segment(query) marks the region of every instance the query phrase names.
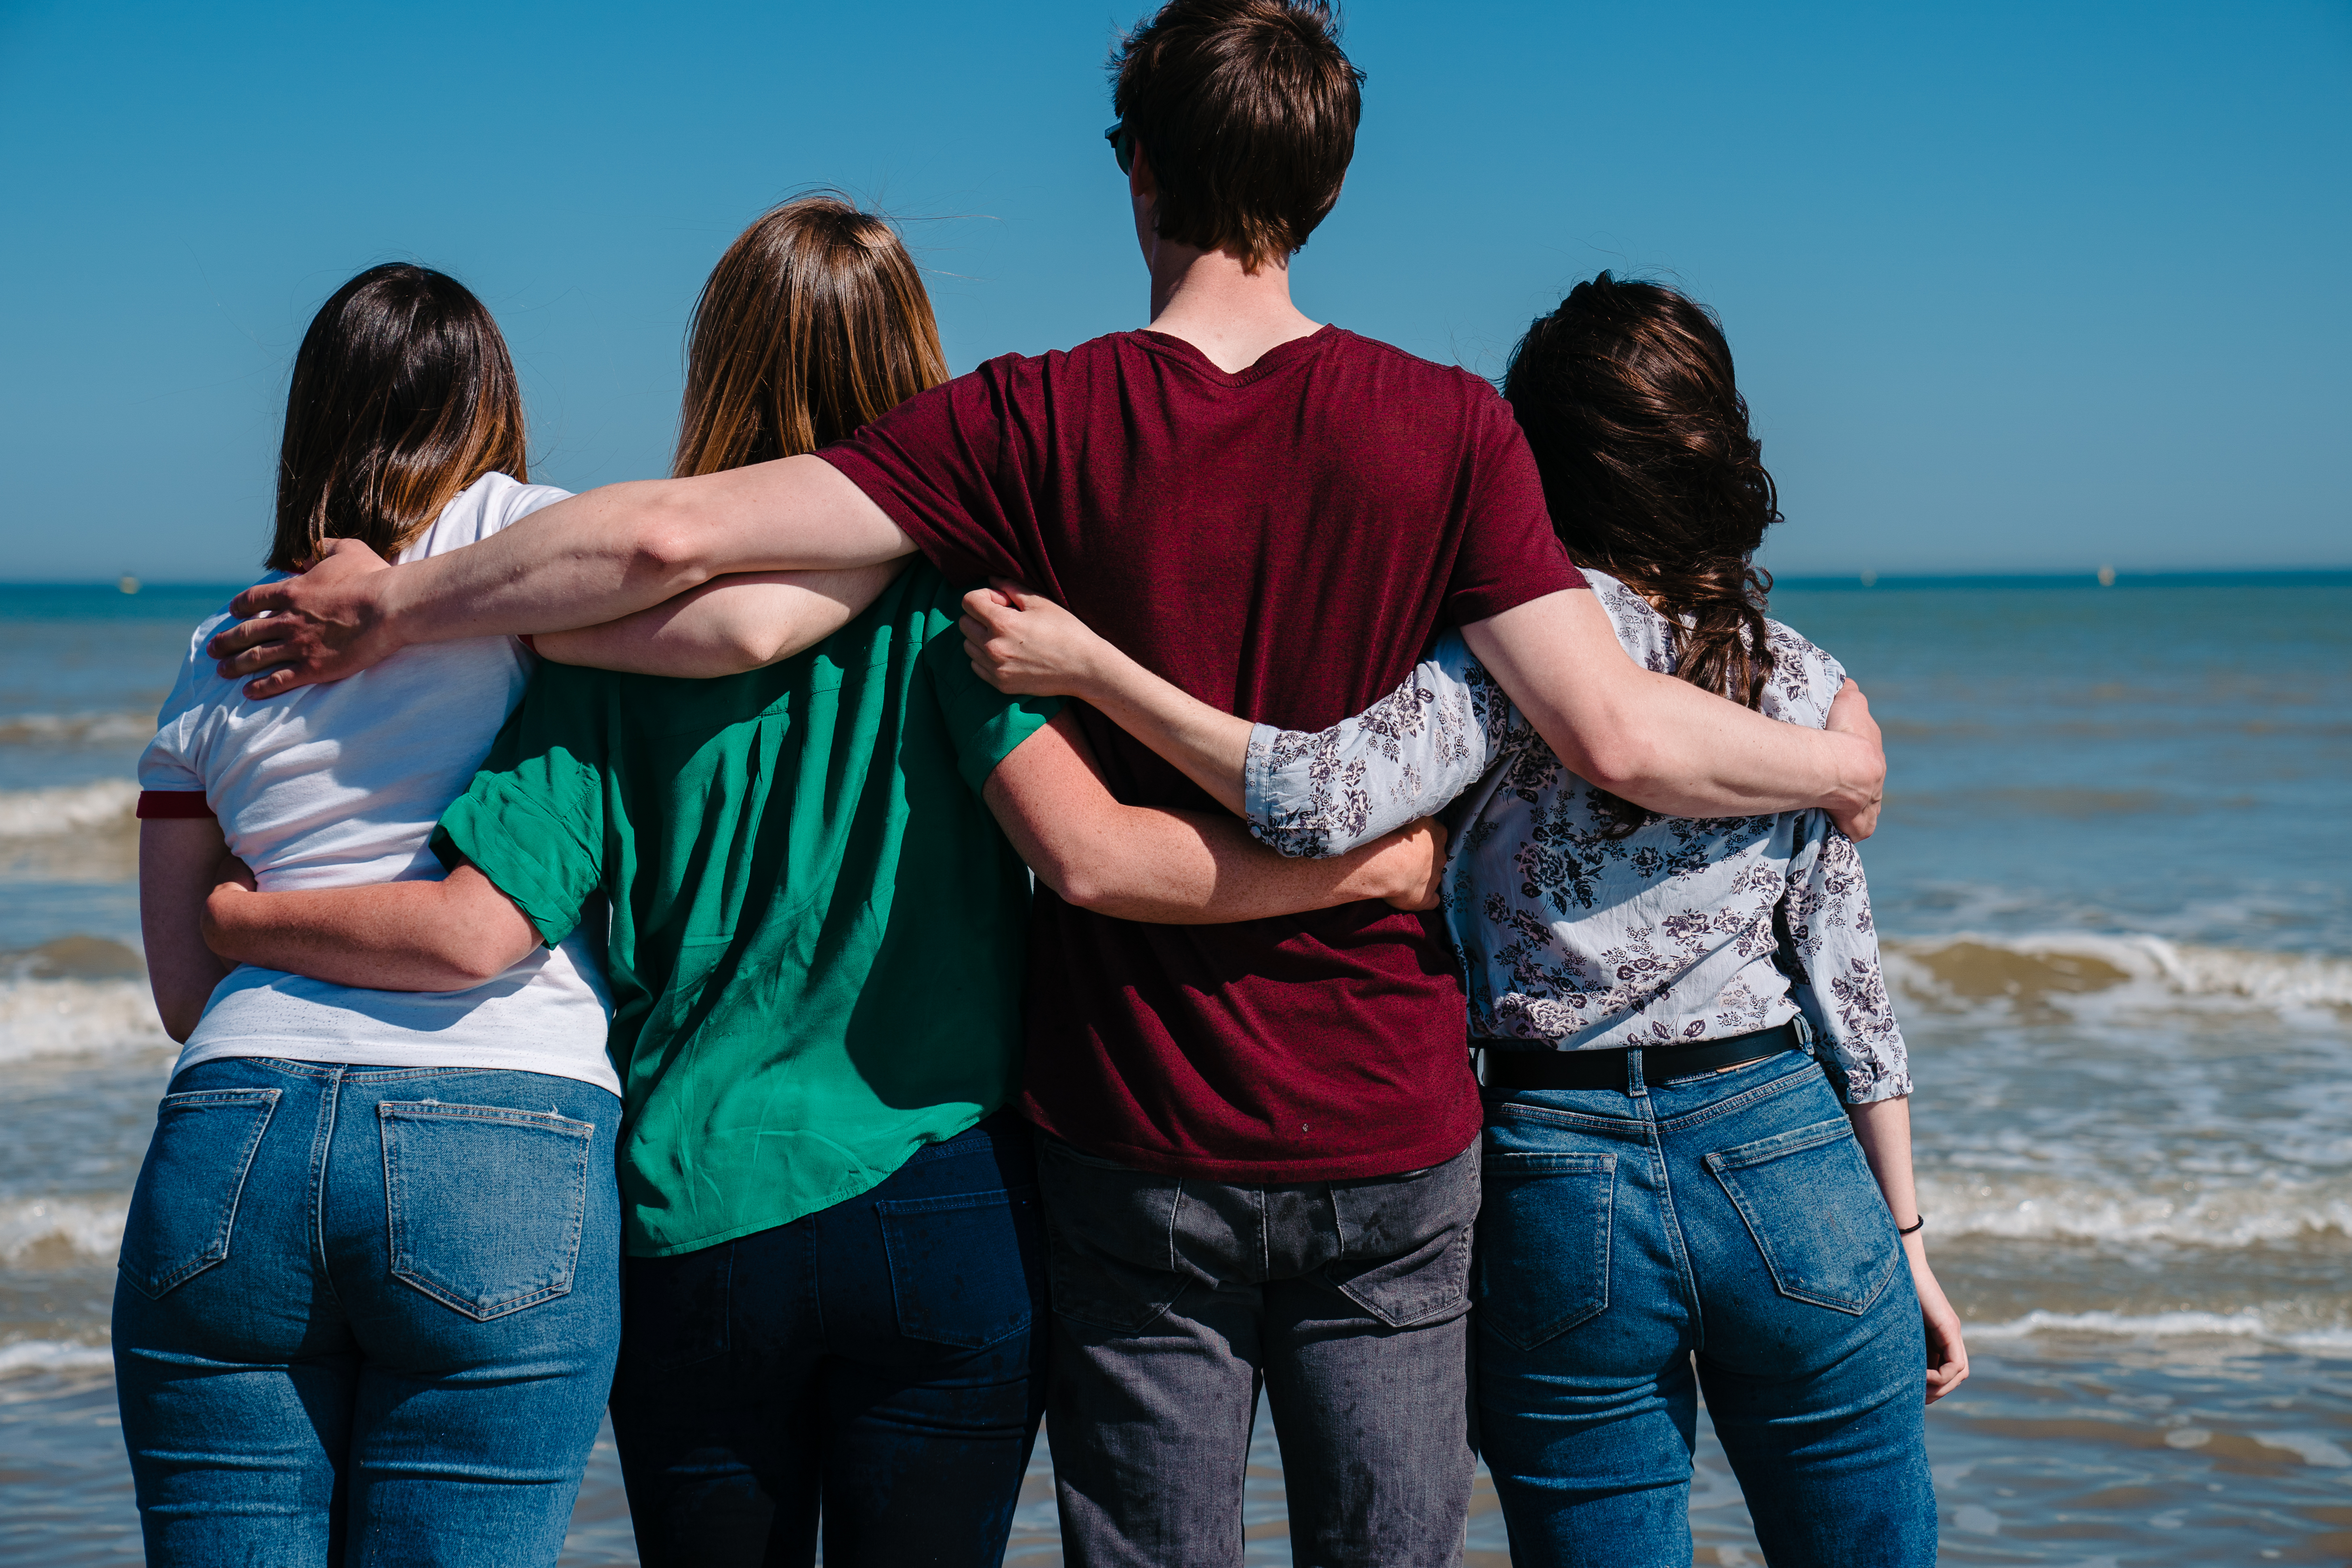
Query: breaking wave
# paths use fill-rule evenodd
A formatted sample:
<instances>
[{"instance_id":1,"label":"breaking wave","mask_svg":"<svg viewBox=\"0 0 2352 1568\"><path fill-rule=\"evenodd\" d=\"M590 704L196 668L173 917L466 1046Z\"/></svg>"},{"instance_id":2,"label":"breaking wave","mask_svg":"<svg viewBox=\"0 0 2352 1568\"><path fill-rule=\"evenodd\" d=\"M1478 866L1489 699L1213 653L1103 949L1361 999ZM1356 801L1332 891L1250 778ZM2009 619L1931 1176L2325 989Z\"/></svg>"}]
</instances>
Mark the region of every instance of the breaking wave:
<instances>
[{"instance_id":1,"label":"breaking wave","mask_svg":"<svg viewBox=\"0 0 2352 1568\"><path fill-rule=\"evenodd\" d=\"M0 982L0 1062L58 1056L122 1053L169 1047L145 982L127 979L20 979Z\"/></svg>"},{"instance_id":2,"label":"breaking wave","mask_svg":"<svg viewBox=\"0 0 2352 1568\"><path fill-rule=\"evenodd\" d=\"M2153 1192L2126 1184L2107 1191L2046 1176L2016 1177L1971 1172L1933 1173L1923 1169L1919 1177L1919 1206L1937 1215L1937 1229L1947 1236L2120 1243L2169 1242L2219 1247L2307 1242L2340 1245L2352 1234L2352 1180L2259 1181L2190 1192Z\"/></svg>"},{"instance_id":3,"label":"breaking wave","mask_svg":"<svg viewBox=\"0 0 2352 1568\"><path fill-rule=\"evenodd\" d=\"M2301 1315L2290 1312L2274 1315L2249 1309L2229 1313L2186 1310L2136 1314L2101 1310L2062 1312L2036 1310L2002 1323L1968 1322L1965 1331L1970 1340L2024 1338L2044 1334L2070 1334L2160 1339L2219 1337L2252 1339L2297 1349L2336 1352L2352 1348L2352 1329L2299 1329L2285 1320Z\"/></svg>"},{"instance_id":4,"label":"breaking wave","mask_svg":"<svg viewBox=\"0 0 2352 1568\"><path fill-rule=\"evenodd\" d=\"M37 1372L110 1368L113 1361L108 1346L58 1341L33 1340L0 1344L0 1375Z\"/></svg>"},{"instance_id":5,"label":"breaking wave","mask_svg":"<svg viewBox=\"0 0 2352 1568\"><path fill-rule=\"evenodd\" d=\"M47 1196L0 1207L0 1262L21 1268L112 1259L119 1250L127 1214L127 1204L121 1200Z\"/></svg>"},{"instance_id":6,"label":"breaking wave","mask_svg":"<svg viewBox=\"0 0 2352 1568\"><path fill-rule=\"evenodd\" d=\"M99 830L127 830L132 823L139 790L135 784L123 780L101 780L90 784L0 793L0 839L24 839L59 837Z\"/></svg>"},{"instance_id":7,"label":"breaking wave","mask_svg":"<svg viewBox=\"0 0 2352 1568\"><path fill-rule=\"evenodd\" d=\"M147 741L156 731L152 715L138 712L94 711L69 714L27 713L0 717L0 745L59 745L119 743Z\"/></svg>"},{"instance_id":8,"label":"breaking wave","mask_svg":"<svg viewBox=\"0 0 2352 1568\"><path fill-rule=\"evenodd\" d=\"M2157 1003L2210 999L2283 1009L2352 1006L2352 960L2179 943L2151 935L2056 932L2006 936L1968 932L1928 938L1891 939L1884 942L1888 979L1912 1000L1937 1010L1961 1010L2001 1001L2021 1007L2062 1006L2073 999L2108 995L2123 1000Z\"/></svg>"}]
</instances>

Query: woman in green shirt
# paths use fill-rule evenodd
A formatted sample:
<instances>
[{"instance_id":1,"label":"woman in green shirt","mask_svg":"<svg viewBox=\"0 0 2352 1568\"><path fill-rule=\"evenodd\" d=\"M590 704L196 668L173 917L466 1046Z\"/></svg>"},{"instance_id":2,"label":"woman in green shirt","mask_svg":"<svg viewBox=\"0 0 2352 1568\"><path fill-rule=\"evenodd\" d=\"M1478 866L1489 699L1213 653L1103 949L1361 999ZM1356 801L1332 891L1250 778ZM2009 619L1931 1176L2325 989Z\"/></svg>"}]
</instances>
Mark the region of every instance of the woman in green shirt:
<instances>
[{"instance_id":1,"label":"woman in green shirt","mask_svg":"<svg viewBox=\"0 0 2352 1568\"><path fill-rule=\"evenodd\" d=\"M626 1094L619 1157L626 1244L624 1342L612 1405L641 1554L647 1565L810 1563L821 1515L831 1563L998 1563L1043 1405L1045 1289L1028 1132L1002 1108L1018 1086L1029 868L1073 901L1130 919L1209 924L1381 897L1414 909L1433 903L1437 835L1422 826L1339 861L1283 860L1224 816L1127 808L1109 796L1060 703L1003 697L971 671L957 627L961 588L917 562L852 620L841 578L732 577L612 626L541 637L544 665L470 790L447 810L436 838L446 881L264 896L227 883L211 900L207 935L222 952L346 983L410 990L475 985L536 945L608 922L604 955L615 1010L610 1048ZM767 214L722 258L696 309L677 473L701 474L814 450L947 376L920 275L887 224L831 197L808 197ZM996 818L1049 821L1009 842Z\"/></svg>"}]
</instances>

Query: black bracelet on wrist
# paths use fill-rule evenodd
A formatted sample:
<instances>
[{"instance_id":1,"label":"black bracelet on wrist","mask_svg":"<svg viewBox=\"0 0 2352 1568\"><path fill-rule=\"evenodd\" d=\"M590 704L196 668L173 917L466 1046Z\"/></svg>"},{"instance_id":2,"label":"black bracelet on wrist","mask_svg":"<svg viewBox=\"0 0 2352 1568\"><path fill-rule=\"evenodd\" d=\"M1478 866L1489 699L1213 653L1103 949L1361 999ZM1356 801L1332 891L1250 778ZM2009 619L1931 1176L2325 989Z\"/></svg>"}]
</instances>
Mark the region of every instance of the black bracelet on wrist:
<instances>
[{"instance_id":1,"label":"black bracelet on wrist","mask_svg":"<svg viewBox=\"0 0 2352 1568\"><path fill-rule=\"evenodd\" d=\"M1926 1216L1922 1213L1909 1227L1898 1227L1898 1236L1908 1236L1922 1230L1926 1222Z\"/></svg>"}]
</instances>

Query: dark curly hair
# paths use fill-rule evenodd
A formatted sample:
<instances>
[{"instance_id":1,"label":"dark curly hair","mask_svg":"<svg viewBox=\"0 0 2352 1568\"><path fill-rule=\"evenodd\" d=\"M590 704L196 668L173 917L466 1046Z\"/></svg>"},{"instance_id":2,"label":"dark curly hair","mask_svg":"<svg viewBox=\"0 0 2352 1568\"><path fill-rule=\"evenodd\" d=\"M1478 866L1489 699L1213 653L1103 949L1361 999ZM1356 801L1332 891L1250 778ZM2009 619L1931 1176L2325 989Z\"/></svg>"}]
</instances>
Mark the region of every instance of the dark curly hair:
<instances>
[{"instance_id":1,"label":"dark curly hair","mask_svg":"<svg viewBox=\"0 0 2352 1568\"><path fill-rule=\"evenodd\" d=\"M1767 530L1781 517L1721 326L1713 312L1670 288L1615 279L1607 271L1574 288L1557 310L1535 321L1512 354L1503 388L1532 447L1556 531L1574 561L1610 573L1643 594L1676 625L1676 673L1681 679L1755 709L1775 665L1762 615L1772 580L1752 559ZM1629 826L1647 816L1630 805L1621 818Z\"/></svg>"}]
</instances>

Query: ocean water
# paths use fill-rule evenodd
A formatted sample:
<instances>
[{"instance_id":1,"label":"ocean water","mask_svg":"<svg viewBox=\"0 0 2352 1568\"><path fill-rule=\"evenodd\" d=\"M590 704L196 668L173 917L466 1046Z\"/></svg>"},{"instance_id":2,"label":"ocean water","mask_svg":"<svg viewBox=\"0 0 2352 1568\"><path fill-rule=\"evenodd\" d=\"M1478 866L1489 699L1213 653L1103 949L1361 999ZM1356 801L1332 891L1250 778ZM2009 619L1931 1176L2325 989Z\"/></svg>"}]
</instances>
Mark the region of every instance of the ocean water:
<instances>
[{"instance_id":1,"label":"ocean water","mask_svg":"<svg viewBox=\"0 0 2352 1568\"><path fill-rule=\"evenodd\" d=\"M1864 850L1916 1067L1918 1164L1933 1259L1969 1323L1976 1375L1928 1419L1948 1562L2081 1565L2342 1563L2352 1558L2352 574L2294 578L1783 585L1774 611L1838 654L1871 691L1895 767L1885 827ZM63 1564L135 1558L138 1543L104 1351L113 1252L170 1057L139 978L131 768L192 626L226 591L0 587L0 1560ZM1701 1563L1760 1563L1736 1486L1703 1427L1693 1511ZM592 1465L566 1561L634 1562L609 1442ZM1263 1428L1247 1490L1252 1562L1286 1563L1278 1458ZM1047 1458L1041 1452L1014 1536L1013 1563L1056 1562ZM1483 1480L1470 1535L1473 1563L1506 1562L1500 1519Z\"/></svg>"}]
</instances>

